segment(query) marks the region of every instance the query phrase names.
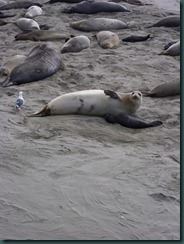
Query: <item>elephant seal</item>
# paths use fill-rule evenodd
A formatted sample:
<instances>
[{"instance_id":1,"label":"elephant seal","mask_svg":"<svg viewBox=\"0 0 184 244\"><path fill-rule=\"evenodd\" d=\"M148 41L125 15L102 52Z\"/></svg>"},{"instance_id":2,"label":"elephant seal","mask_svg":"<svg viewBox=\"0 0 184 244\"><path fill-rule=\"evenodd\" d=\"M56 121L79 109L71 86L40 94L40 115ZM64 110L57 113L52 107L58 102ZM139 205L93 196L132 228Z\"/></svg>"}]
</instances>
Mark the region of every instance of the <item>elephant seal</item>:
<instances>
[{"instance_id":1,"label":"elephant seal","mask_svg":"<svg viewBox=\"0 0 184 244\"><path fill-rule=\"evenodd\" d=\"M108 113L115 115L119 113L124 113L131 114L135 112L140 106L142 102L142 95L140 91L136 91L129 93L117 93L113 91L109 90L82 90L84 91L71 92L57 97L48 103L41 111L37 112L29 116L36 116L40 117L41 116L58 115L81 114L81 115L104 116Z\"/></svg>"},{"instance_id":2,"label":"elephant seal","mask_svg":"<svg viewBox=\"0 0 184 244\"><path fill-rule=\"evenodd\" d=\"M114 48L118 46L120 41L118 36L114 33L110 31L101 31L96 34L96 39L97 37L98 42L102 48Z\"/></svg>"},{"instance_id":3,"label":"elephant seal","mask_svg":"<svg viewBox=\"0 0 184 244\"><path fill-rule=\"evenodd\" d=\"M13 2L6 4L2 6L0 6L0 10L4 10L17 9L25 8L26 9L32 6L33 5L35 5L41 7L42 5L42 4L34 2L28 1L17 1Z\"/></svg>"},{"instance_id":4,"label":"elephant seal","mask_svg":"<svg viewBox=\"0 0 184 244\"><path fill-rule=\"evenodd\" d=\"M29 7L26 12L25 15L26 18L33 18L37 16L42 15L42 8L38 6L32 5L34 6Z\"/></svg>"},{"instance_id":5,"label":"elephant seal","mask_svg":"<svg viewBox=\"0 0 184 244\"><path fill-rule=\"evenodd\" d=\"M167 49L157 55L163 55L176 56L180 55L180 41L177 42L172 45Z\"/></svg>"},{"instance_id":6,"label":"elephant seal","mask_svg":"<svg viewBox=\"0 0 184 244\"><path fill-rule=\"evenodd\" d=\"M176 43L178 41L170 41L172 42L168 42L168 43L164 45L164 50L166 50L172 45Z\"/></svg>"},{"instance_id":7,"label":"elephant seal","mask_svg":"<svg viewBox=\"0 0 184 244\"><path fill-rule=\"evenodd\" d=\"M117 30L118 29L123 29L128 28L128 25L125 23L119 20L107 18L88 18L83 20L77 21L73 21L75 22L70 23L70 28L71 26L74 30L75 29L88 32L91 31L111 30L113 29Z\"/></svg>"},{"instance_id":8,"label":"elephant seal","mask_svg":"<svg viewBox=\"0 0 184 244\"><path fill-rule=\"evenodd\" d=\"M57 53L54 49L50 48L45 44L43 44L35 47L31 50L24 62L16 66L12 71L9 78L4 81L1 85L5 87L13 85L19 85L44 79L56 73L60 69L64 69L64 65L60 57L59 53Z\"/></svg>"},{"instance_id":9,"label":"elephant seal","mask_svg":"<svg viewBox=\"0 0 184 244\"><path fill-rule=\"evenodd\" d=\"M74 52L80 52L80 51L89 47L90 47L90 41L88 37L83 35L79 35L81 36L78 36L71 38L62 46L61 53Z\"/></svg>"},{"instance_id":10,"label":"elephant seal","mask_svg":"<svg viewBox=\"0 0 184 244\"><path fill-rule=\"evenodd\" d=\"M147 28L156 27L176 27L180 26L180 16L168 16L166 17L165 17L160 20L156 23L152 25L147 27Z\"/></svg>"},{"instance_id":11,"label":"elephant seal","mask_svg":"<svg viewBox=\"0 0 184 244\"><path fill-rule=\"evenodd\" d=\"M115 124L113 123L117 123L125 127L135 129L141 129L150 127L154 127L158 126L162 124L162 122L157 120L158 121L146 122L141 120L137 118L134 118L128 115L129 114L122 113L120 113L116 115L108 114L105 115L105 120L110 123Z\"/></svg>"},{"instance_id":12,"label":"elephant seal","mask_svg":"<svg viewBox=\"0 0 184 244\"><path fill-rule=\"evenodd\" d=\"M79 3L84 1L86 0L51 0L47 2L44 3L47 4L52 4L60 2L61 3L70 3L68 4L72 3L70 4L75 3Z\"/></svg>"},{"instance_id":13,"label":"elephant seal","mask_svg":"<svg viewBox=\"0 0 184 244\"><path fill-rule=\"evenodd\" d=\"M16 35L15 38L16 42L18 40L23 40L40 41L50 41L66 39L71 37L73 35L71 35L67 32L47 30L30 30L26 31L23 31L23 32Z\"/></svg>"},{"instance_id":14,"label":"elephant seal","mask_svg":"<svg viewBox=\"0 0 184 244\"><path fill-rule=\"evenodd\" d=\"M150 34L146 35L131 35L127 37L122 39L123 42L138 42L145 41L150 38Z\"/></svg>"},{"instance_id":15,"label":"elephant seal","mask_svg":"<svg viewBox=\"0 0 184 244\"><path fill-rule=\"evenodd\" d=\"M165 97L179 95L180 95L180 81L174 81L172 82L168 82L161 84L157 86L149 92L145 93L143 93L144 96L151 97L158 97L156 98Z\"/></svg>"},{"instance_id":16,"label":"elephant seal","mask_svg":"<svg viewBox=\"0 0 184 244\"><path fill-rule=\"evenodd\" d=\"M131 12L131 11L127 9L127 8L120 4L112 2L107 2L99 1L99 2L92 0L87 0L89 1L84 1L75 5L71 7L68 7L62 10L63 13L71 13L88 14L95 14L101 12Z\"/></svg>"},{"instance_id":17,"label":"elephant seal","mask_svg":"<svg viewBox=\"0 0 184 244\"><path fill-rule=\"evenodd\" d=\"M15 21L15 24L22 30L38 29L40 29L40 26L39 25L35 20L26 18L19 18L19 19Z\"/></svg>"},{"instance_id":18,"label":"elephant seal","mask_svg":"<svg viewBox=\"0 0 184 244\"><path fill-rule=\"evenodd\" d=\"M0 19L5 18L13 17L17 15L15 14L8 13L0 12L0 13Z\"/></svg>"},{"instance_id":19,"label":"elephant seal","mask_svg":"<svg viewBox=\"0 0 184 244\"><path fill-rule=\"evenodd\" d=\"M26 55L18 55L20 54L16 55L12 57L5 62L0 66L0 74L3 75L10 76L11 73L14 68L19 64L24 62L27 57Z\"/></svg>"}]
</instances>

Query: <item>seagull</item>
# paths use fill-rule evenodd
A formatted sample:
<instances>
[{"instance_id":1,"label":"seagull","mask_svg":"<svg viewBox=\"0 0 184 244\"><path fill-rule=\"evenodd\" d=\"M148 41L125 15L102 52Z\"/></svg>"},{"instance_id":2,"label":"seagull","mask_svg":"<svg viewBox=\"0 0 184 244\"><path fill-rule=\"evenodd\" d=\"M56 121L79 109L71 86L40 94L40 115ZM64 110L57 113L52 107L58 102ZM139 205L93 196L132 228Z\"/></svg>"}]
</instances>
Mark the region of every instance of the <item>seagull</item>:
<instances>
[{"instance_id":1,"label":"seagull","mask_svg":"<svg viewBox=\"0 0 184 244\"><path fill-rule=\"evenodd\" d=\"M21 106L24 105L24 99L22 95L23 93L21 90L19 93L19 96L16 102L16 109L20 109Z\"/></svg>"}]
</instances>

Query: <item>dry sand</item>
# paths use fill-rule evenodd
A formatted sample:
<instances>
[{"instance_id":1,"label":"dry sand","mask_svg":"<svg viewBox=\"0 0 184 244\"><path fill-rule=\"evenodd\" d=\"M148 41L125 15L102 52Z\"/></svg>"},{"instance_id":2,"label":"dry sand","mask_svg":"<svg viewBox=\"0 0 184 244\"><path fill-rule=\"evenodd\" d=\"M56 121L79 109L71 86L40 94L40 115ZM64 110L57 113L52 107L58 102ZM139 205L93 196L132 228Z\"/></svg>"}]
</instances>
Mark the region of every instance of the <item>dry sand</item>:
<instances>
[{"instance_id":1,"label":"dry sand","mask_svg":"<svg viewBox=\"0 0 184 244\"><path fill-rule=\"evenodd\" d=\"M66 30L75 35L84 34L91 39L91 47L78 53L68 53L61 55L66 66L65 71L61 71L49 78L38 82L0 89L0 110L1 114L0 139L0 239L79 240L180 240L180 96L156 99L144 97L142 105L135 115L147 121L163 120L162 126L140 130L130 129L117 125L108 124L102 118L82 116L58 116L39 118L27 118L26 114L37 111L52 99L63 93L87 89L111 89L116 91L127 92L135 90L150 89L164 82L180 79L180 57L158 56L167 42L180 39L180 28L144 28L165 16L179 13L179 1L141 1L145 3L153 3L153 5L137 6L122 3L134 11L130 13L98 13L97 18L101 16L120 19L126 22L131 22L132 28L115 32L122 38L132 34L144 34L149 33L155 38L139 43L121 43L117 49L109 50L102 49L93 37L94 32L84 33L70 28L68 24L72 21L88 18L88 15L70 14L60 14L62 8L68 5L59 3L43 6L45 15L35 18L39 24L49 24L53 30ZM0 27L0 62L2 63L10 57L16 54L26 54L39 43L28 41L22 41L14 42L14 36L21 31L12 24ZM27 104L20 113L15 111L15 102L21 89ZM8 10L18 15L8 20L16 20L25 10ZM48 43L58 50L65 41ZM42 4L46 0L39 0Z\"/></svg>"}]
</instances>

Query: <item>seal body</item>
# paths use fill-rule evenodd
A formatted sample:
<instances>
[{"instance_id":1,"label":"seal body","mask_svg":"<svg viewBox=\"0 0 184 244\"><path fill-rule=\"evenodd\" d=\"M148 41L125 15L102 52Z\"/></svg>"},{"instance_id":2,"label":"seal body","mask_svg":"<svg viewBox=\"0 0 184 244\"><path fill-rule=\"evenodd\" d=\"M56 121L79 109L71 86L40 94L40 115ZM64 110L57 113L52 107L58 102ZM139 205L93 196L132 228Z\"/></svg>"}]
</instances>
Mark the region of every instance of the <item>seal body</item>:
<instances>
[{"instance_id":1,"label":"seal body","mask_svg":"<svg viewBox=\"0 0 184 244\"><path fill-rule=\"evenodd\" d=\"M138 42L145 41L150 38L150 34L146 35L131 35L127 37L122 39L123 42Z\"/></svg>"},{"instance_id":2,"label":"seal body","mask_svg":"<svg viewBox=\"0 0 184 244\"><path fill-rule=\"evenodd\" d=\"M171 96L180 95L180 81L174 81L172 82L168 82L161 84L157 86L149 92L145 94L144 95L144 96L153 97L166 97Z\"/></svg>"},{"instance_id":3,"label":"seal body","mask_svg":"<svg viewBox=\"0 0 184 244\"><path fill-rule=\"evenodd\" d=\"M25 31L15 36L15 40L24 40L41 41L49 41L60 40L68 38L72 37L71 36L68 32L57 31L51 30L33 30L29 31Z\"/></svg>"},{"instance_id":4,"label":"seal body","mask_svg":"<svg viewBox=\"0 0 184 244\"><path fill-rule=\"evenodd\" d=\"M66 13L71 13L88 14L95 14L99 12L131 12L127 8L120 4L112 2L108 2L98 1L98 2L93 0L89 0L87 1L86 1L79 3L74 6L66 8L61 12Z\"/></svg>"},{"instance_id":5,"label":"seal body","mask_svg":"<svg viewBox=\"0 0 184 244\"><path fill-rule=\"evenodd\" d=\"M172 45L167 49L160 53L159 55L163 55L176 56L180 55L180 41L177 42Z\"/></svg>"},{"instance_id":6,"label":"seal body","mask_svg":"<svg viewBox=\"0 0 184 244\"><path fill-rule=\"evenodd\" d=\"M25 15L26 18L33 18L37 16L42 15L42 8L38 6L32 5L34 6L29 7L26 12Z\"/></svg>"},{"instance_id":7,"label":"seal body","mask_svg":"<svg viewBox=\"0 0 184 244\"><path fill-rule=\"evenodd\" d=\"M113 30L122 29L128 28L128 25L122 21L114 19L104 18L89 18L80 21L76 21L71 23L70 26L71 27L78 30L85 31L97 31L106 30L110 30L115 29Z\"/></svg>"},{"instance_id":8,"label":"seal body","mask_svg":"<svg viewBox=\"0 0 184 244\"><path fill-rule=\"evenodd\" d=\"M1 65L0 69L0 73L1 75L5 75L9 76L14 68L19 64L24 62L27 57L26 55L16 55L14 56Z\"/></svg>"},{"instance_id":9,"label":"seal body","mask_svg":"<svg viewBox=\"0 0 184 244\"><path fill-rule=\"evenodd\" d=\"M90 41L88 37L83 35L79 35L81 36L78 36L71 38L62 46L61 53L72 52L80 52L80 51L89 47L90 47Z\"/></svg>"},{"instance_id":10,"label":"seal body","mask_svg":"<svg viewBox=\"0 0 184 244\"><path fill-rule=\"evenodd\" d=\"M35 20L26 18L21 18L19 19L15 21L17 22L15 22L18 27L22 30L38 29L40 29L39 25L38 24Z\"/></svg>"},{"instance_id":11,"label":"seal body","mask_svg":"<svg viewBox=\"0 0 184 244\"><path fill-rule=\"evenodd\" d=\"M17 14L6 13L0 12L0 19L5 18L13 17Z\"/></svg>"},{"instance_id":12,"label":"seal body","mask_svg":"<svg viewBox=\"0 0 184 244\"><path fill-rule=\"evenodd\" d=\"M101 31L96 34L96 35L98 42L102 48L114 48L118 46L120 41L118 36L114 33L110 31Z\"/></svg>"},{"instance_id":13,"label":"seal body","mask_svg":"<svg viewBox=\"0 0 184 244\"><path fill-rule=\"evenodd\" d=\"M54 49L50 48L45 44L41 45L39 45L33 48L23 63L16 66L11 72L9 80L5 80L2 85L4 87L12 85L18 85L35 81L41 80L50 76L56 73L59 69L63 69L64 65L60 57L59 53L57 53Z\"/></svg>"},{"instance_id":14,"label":"seal body","mask_svg":"<svg viewBox=\"0 0 184 244\"><path fill-rule=\"evenodd\" d=\"M83 91L79 91L65 94L58 97L49 102L41 111L35 113L33 116L39 116L58 115L79 114L84 115L103 116L108 113L115 115L122 112L129 114L133 113L140 107L142 100L142 93L137 91L129 93L117 93L113 91L105 90L85 90Z\"/></svg>"},{"instance_id":15,"label":"seal body","mask_svg":"<svg viewBox=\"0 0 184 244\"><path fill-rule=\"evenodd\" d=\"M25 8L26 9L33 5L35 5L40 7L43 6L39 3L28 1L17 1L13 2L6 4L2 6L0 6L0 10L4 10L17 9Z\"/></svg>"},{"instance_id":16,"label":"seal body","mask_svg":"<svg viewBox=\"0 0 184 244\"><path fill-rule=\"evenodd\" d=\"M66 3L70 3L68 4L72 3L70 4L75 3L79 3L84 1L86 0L51 0L45 3L46 4L50 4L59 3L57 2L64 3L62 2Z\"/></svg>"},{"instance_id":17,"label":"seal body","mask_svg":"<svg viewBox=\"0 0 184 244\"><path fill-rule=\"evenodd\" d=\"M166 27L176 27L180 26L180 16L169 16L165 17L160 20L156 23L150 26L148 26L148 28L153 27L163 27L161 26Z\"/></svg>"},{"instance_id":18,"label":"seal body","mask_svg":"<svg viewBox=\"0 0 184 244\"><path fill-rule=\"evenodd\" d=\"M176 41L172 41L168 42L168 43L164 45L164 50L166 50L172 45L178 42Z\"/></svg>"}]
</instances>

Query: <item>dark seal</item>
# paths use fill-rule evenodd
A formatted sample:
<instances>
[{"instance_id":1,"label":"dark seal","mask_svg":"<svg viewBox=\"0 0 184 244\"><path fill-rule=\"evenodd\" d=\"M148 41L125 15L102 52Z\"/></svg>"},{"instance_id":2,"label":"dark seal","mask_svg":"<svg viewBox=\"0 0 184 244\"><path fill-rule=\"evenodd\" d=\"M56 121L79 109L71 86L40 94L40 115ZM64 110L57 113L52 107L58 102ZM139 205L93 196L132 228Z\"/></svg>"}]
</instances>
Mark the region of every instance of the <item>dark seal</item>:
<instances>
[{"instance_id":1,"label":"dark seal","mask_svg":"<svg viewBox=\"0 0 184 244\"><path fill-rule=\"evenodd\" d=\"M66 13L71 13L88 14L95 14L99 12L131 12L131 11L127 9L127 8L120 4L111 2L103 2L101 1L97 2L93 0L88 0L90 1L84 1L71 7L66 8L61 12Z\"/></svg>"},{"instance_id":2,"label":"dark seal","mask_svg":"<svg viewBox=\"0 0 184 244\"><path fill-rule=\"evenodd\" d=\"M116 123L128 128L137 129L141 129L151 127L155 127L160 125L163 123L160 121L146 122L139 119L135 118L132 117L127 114L123 113L120 113L116 115L108 114L106 114L104 118L105 118L106 121L113 124Z\"/></svg>"},{"instance_id":3,"label":"dark seal","mask_svg":"<svg viewBox=\"0 0 184 244\"><path fill-rule=\"evenodd\" d=\"M44 79L54 74L60 69L64 69L64 65L60 57L60 54L55 51L54 49L50 48L45 44L41 45L39 45L33 48L24 62L16 66L12 71L10 75L2 84L3 87L5 87L13 85L19 85Z\"/></svg>"},{"instance_id":4,"label":"dark seal","mask_svg":"<svg viewBox=\"0 0 184 244\"><path fill-rule=\"evenodd\" d=\"M146 35L142 35L144 36L140 35L131 35L127 37L122 39L123 42L138 42L145 41L150 38L150 34Z\"/></svg>"},{"instance_id":5,"label":"dark seal","mask_svg":"<svg viewBox=\"0 0 184 244\"><path fill-rule=\"evenodd\" d=\"M23 8L27 9L32 6L35 5L41 7L42 5L42 4L34 2L24 1L14 1L16 2L12 2L4 5L0 7L0 10L6 10L15 9L19 9Z\"/></svg>"}]
</instances>

